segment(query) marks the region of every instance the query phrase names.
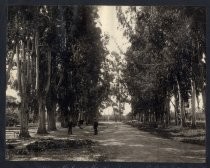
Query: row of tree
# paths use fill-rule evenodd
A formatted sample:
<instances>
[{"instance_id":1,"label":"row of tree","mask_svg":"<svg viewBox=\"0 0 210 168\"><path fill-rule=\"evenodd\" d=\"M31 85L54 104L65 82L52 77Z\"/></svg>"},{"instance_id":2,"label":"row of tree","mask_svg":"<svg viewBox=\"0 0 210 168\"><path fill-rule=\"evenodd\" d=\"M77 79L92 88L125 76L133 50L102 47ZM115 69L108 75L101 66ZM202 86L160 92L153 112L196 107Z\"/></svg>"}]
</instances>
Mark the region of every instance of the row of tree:
<instances>
[{"instance_id":1,"label":"row of tree","mask_svg":"<svg viewBox=\"0 0 210 168\"><path fill-rule=\"evenodd\" d=\"M38 128L37 133L42 134L47 133L47 129L50 131L56 129L56 108L59 106L61 126L65 128L71 119L75 124L79 117L85 119L88 123L92 122L94 117L97 117L100 105L102 101L106 100L109 89L109 75L106 66L106 59L107 51L105 46L108 40L107 36L102 36L100 28L97 27L97 8L88 6L31 6L29 7L23 6L8 7L8 45L7 68L7 82L9 81L11 68L17 67L17 80L11 83L12 87L18 90L21 99L20 116L21 122L20 137L30 137L28 130L28 125L29 113L32 113L34 122L38 121ZM47 112L47 122L48 128L46 128L46 110Z\"/></svg>"},{"instance_id":2,"label":"row of tree","mask_svg":"<svg viewBox=\"0 0 210 168\"><path fill-rule=\"evenodd\" d=\"M127 85L128 90L131 97L131 102L133 114L139 114L140 118L144 118L147 122L158 122L166 125L170 125L170 103L172 95L175 99L174 105L175 111L175 121L177 125L179 116L181 116L181 125L185 127L185 104L191 99L192 121L192 126L196 127L195 101L202 93L203 101L203 106L205 109L206 103L206 63L205 59L206 55L206 13L205 8L199 7L176 7L146 6L144 7L129 7L127 8L117 7L118 15L118 19L125 29L125 34L128 38L131 44L128 50L125 54L127 65L124 71L124 80Z\"/></svg>"}]
</instances>

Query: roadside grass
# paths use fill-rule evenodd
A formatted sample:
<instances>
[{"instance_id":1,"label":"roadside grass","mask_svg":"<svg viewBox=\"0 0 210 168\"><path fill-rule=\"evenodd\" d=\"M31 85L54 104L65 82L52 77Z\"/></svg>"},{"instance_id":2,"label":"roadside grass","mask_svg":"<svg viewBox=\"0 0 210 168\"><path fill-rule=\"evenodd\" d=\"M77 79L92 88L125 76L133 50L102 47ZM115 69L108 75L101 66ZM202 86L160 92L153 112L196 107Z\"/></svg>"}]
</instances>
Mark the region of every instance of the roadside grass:
<instances>
[{"instance_id":1,"label":"roadside grass","mask_svg":"<svg viewBox=\"0 0 210 168\"><path fill-rule=\"evenodd\" d=\"M205 146L206 134L205 127L201 126L199 126L203 124L198 124L198 127L195 129L193 129L189 126L184 127L173 125L166 127L159 127L153 123L154 124L144 124L141 122L135 120L133 121L127 121L126 124L128 124L139 129L140 130L146 131L157 136L165 138L170 139L181 142L194 144L201 145Z\"/></svg>"}]
</instances>

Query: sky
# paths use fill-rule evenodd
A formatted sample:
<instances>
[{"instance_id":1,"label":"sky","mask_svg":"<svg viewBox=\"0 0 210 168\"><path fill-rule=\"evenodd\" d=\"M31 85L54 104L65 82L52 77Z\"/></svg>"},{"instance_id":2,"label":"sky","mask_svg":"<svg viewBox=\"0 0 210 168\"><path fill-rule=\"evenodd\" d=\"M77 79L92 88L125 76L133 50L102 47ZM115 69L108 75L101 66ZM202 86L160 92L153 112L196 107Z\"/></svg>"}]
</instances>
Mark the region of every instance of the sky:
<instances>
[{"instance_id":1,"label":"sky","mask_svg":"<svg viewBox=\"0 0 210 168\"><path fill-rule=\"evenodd\" d=\"M124 53L129 45L128 39L123 36L123 31L119 22L118 21L117 17L117 13L115 9L117 7L113 6L100 6L98 7L99 11L98 10L99 18L99 22L102 24L98 26L101 27L103 33L106 33L111 36L110 41L107 47L109 50L110 51L120 52L119 51L113 39L116 41L123 51Z\"/></svg>"},{"instance_id":2,"label":"sky","mask_svg":"<svg viewBox=\"0 0 210 168\"><path fill-rule=\"evenodd\" d=\"M123 36L123 30L119 22L118 23L116 8L115 6L99 6L98 9L99 20L100 24L97 25L101 28L103 34L108 34L110 37L109 42L107 46L107 48L111 54L112 51L118 52L117 53L122 56L120 57L122 58L124 57L120 52L116 44L116 42L123 52L124 53L125 53L130 44L129 43L127 38ZM102 114L105 115L109 115L113 114L113 108L111 107L107 107L107 108L103 110ZM127 102L125 105L125 109L123 115L124 115L128 114L131 110L131 108L129 104ZM109 57L110 57L110 55L106 56Z\"/></svg>"}]
</instances>

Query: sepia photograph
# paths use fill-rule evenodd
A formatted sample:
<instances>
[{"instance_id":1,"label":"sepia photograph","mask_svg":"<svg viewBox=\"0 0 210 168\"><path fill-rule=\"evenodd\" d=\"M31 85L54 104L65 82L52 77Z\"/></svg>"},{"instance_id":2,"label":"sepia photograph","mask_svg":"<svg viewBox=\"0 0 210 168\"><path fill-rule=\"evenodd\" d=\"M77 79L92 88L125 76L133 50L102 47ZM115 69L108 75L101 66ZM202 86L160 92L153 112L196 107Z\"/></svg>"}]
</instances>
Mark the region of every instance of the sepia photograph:
<instances>
[{"instance_id":1,"label":"sepia photograph","mask_svg":"<svg viewBox=\"0 0 210 168\"><path fill-rule=\"evenodd\" d=\"M141 162L164 163L206 163L206 90L207 86L206 67L206 8L199 6L112 6L86 5L52 6L48 5L32 6L10 5L7 10L6 93L5 126L5 160L10 161L79 161L102 162Z\"/></svg>"}]
</instances>

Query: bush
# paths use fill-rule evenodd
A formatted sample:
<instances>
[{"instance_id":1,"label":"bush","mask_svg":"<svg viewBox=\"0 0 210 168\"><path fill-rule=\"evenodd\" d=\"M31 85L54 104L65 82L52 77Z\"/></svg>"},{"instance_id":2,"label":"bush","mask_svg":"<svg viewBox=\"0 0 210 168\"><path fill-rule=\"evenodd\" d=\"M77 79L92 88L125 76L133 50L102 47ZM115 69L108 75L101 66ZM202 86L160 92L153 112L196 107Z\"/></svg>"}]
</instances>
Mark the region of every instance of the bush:
<instances>
[{"instance_id":1,"label":"bush","mask_svg":"<svg viewBox=\"0 0 210 168\"><path fill-rule=\"evenodd\" d=\"M20 124L20 120L18 114L12 110L8 108L6 111L6 126L15 126Z\"/></svg>"}]
</instances>

